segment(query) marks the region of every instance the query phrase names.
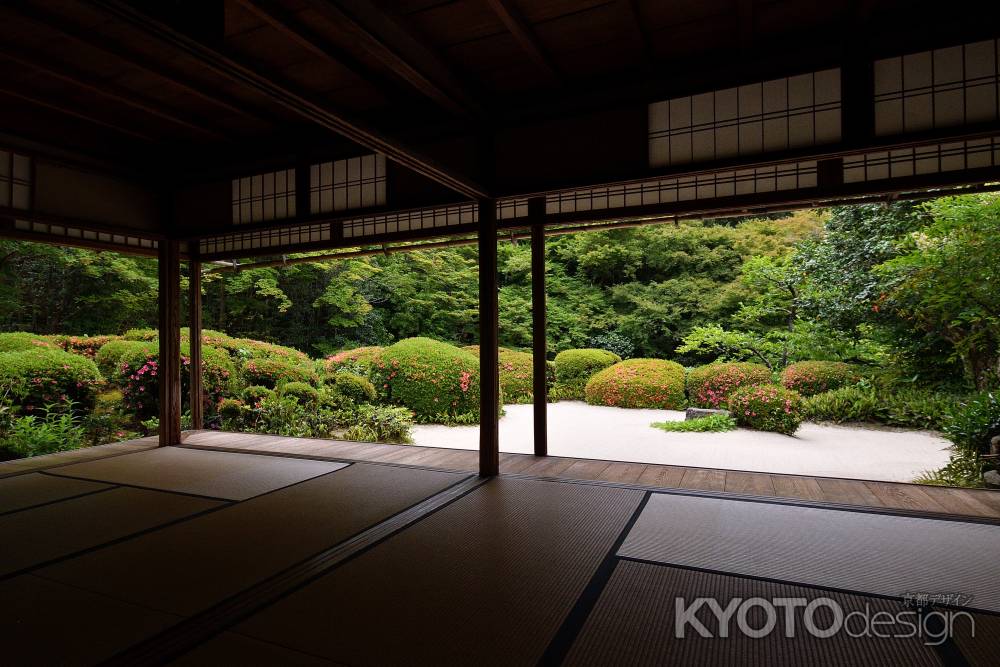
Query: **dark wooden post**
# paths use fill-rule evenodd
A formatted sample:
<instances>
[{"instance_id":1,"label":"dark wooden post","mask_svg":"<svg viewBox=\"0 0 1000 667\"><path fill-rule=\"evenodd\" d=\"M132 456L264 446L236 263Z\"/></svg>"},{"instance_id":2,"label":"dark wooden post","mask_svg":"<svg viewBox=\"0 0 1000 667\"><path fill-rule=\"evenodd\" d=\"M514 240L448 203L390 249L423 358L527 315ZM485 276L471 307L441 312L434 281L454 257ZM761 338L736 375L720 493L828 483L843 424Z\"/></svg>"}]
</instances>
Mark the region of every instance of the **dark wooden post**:
<instances>
[{"instance_id":1,"label":"dark wooden post","mask_svg":"<svg viewBox=\"0 0 1000 667\"><path fill-rule=\"evenodd\" d=\"M492 199L481 199L478 208L479 224L478 239L479 261L480 363L480 477L496 476L499 472L499 384L498 351L498 292L497 269L496 201Z\"/></svg>"},{"instance_id":2,"label":"dark wooden post","mask_svg":"<svg viewBox=\"0 0 1000 667\"><path fill-rule=\"evenodd\" d=\"M189 371L190 375L189 392L191 424L191 429L202 429L204 425L204 394L201 369L202 363L202 305L201 282L201 262L195 259L191 259L188 264L189 270L189 330L190 348Z\"/></svg>"},{"instance_id":3,"label":"dark wooden post","mask_svg":"<svg viewBox=\"0 0 1000 667\"><path fill-rule=\"evenodd\" d=\"M531 263L532 309L533 375L533 397L534 455L539 456L547 456L547 377L546 358L547 354L545 260L545 232L544 227L545 197L531 198L528 203L528 212L531 223Z\"/></svg>"},{"instance_id":4,"label":"dark wooden post","mask_svg":"<svg viewBox=\"0 0 1000 667\"><path fill-rule=\"evenodd\" d=\"M159 384L159 446L179 445L181 441L180 315L180 270L179 243L175 240L160 240L158 248L159 311L159 361L158 366Z\"/></svg>"}]
</instances>

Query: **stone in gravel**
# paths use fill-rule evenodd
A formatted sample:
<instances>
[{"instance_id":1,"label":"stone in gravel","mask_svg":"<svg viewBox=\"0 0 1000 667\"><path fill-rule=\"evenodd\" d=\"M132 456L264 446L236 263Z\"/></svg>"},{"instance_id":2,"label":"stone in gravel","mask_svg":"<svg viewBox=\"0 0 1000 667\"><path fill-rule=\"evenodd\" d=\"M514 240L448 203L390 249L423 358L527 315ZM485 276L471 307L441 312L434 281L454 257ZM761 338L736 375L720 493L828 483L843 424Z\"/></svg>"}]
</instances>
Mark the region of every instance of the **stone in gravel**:
<instances>
[{"instance_id":1,"label":"stone in gravel","mask_svg":"<svg viewBox=\"0 0 1000 667\"><path fill-rule=\"evenodd\" d=\"M727 416L730 414L728 410L721 409L687 408L685 412L685 421L703 418L717 414Z\"/></svg>"},{"instance_id":2,"label":"stone in gravel","mask_svg":"<svg viewBox=\"0 0 1000 667\"><path fill-rule=\"evenodd\" d=\"M983 478L985 486L988 488L1000 489L1000 471L995 470L991 470L984 473Z\"/></svg>"}]
</instances>

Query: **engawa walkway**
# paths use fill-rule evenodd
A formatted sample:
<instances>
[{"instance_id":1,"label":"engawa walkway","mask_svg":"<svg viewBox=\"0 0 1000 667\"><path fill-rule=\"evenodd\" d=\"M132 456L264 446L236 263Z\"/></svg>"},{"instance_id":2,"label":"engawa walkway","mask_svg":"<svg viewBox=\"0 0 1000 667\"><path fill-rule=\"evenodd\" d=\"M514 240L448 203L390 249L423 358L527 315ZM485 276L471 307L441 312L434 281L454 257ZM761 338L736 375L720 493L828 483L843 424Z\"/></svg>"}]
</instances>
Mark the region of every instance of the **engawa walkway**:
<instances>
[{"instance_id":1,"label":"engawa walkway","mask_svg":"<svg viewBox=\"0 0 1000 667\"><path fill-rule=\"evenodd\" d=\"M673 488L891 509L925 513L1000 519L1000 492L985 490L836 478L803 476L560 457L538 457L520 454L501 454L501 473L585 480L662 488ZM266 452L351 461L369 461L447 470L476 471L478 464L478 452L473 451L403 445L379 444L206 431L186 432L184 446L240 451ZM30 472L35 469L118 455L155 447L155 437L22 460L0 463L0 478Z\"/></svg>"}]
</instances>

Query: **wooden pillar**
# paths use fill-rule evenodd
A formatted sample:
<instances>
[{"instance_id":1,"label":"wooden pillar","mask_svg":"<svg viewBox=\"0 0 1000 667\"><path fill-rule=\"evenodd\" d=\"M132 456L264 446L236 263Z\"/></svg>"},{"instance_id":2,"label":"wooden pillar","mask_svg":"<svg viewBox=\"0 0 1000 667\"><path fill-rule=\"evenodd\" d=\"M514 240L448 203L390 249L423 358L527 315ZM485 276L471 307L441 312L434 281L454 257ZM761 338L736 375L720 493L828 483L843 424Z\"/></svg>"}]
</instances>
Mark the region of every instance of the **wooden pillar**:
<instances>
[{"instance_id":1,"label":"wooden pillar","mask_svg":"<svg viewBox=\"0 0 1000 667\"><path fill-rule=\"evenodd\" d=\"M531 198L528 203L528 212L531 223L531 273L532 297L533 396L534 454L540 456L547 456L547 363L547 338L545 268L545 232L544 227L545 197Z\"/></svg>"},{"instance_id":2,"label":"wooden pillar","mask_svg":"<svg viewBox=\"0 0 1000 667\"><path fill-rule=\"evenodd\" d=\"M496 211L496 201L492 199L481 199L478 208L479 223L478 238L479 262L480 366L480 476L489 477L499 474L499 425L498 306Z\"/></svg>"},{"instance_id":3,"label":"wooden pillar","mask_svg":"<svg viewBox=\"0 0 1000 667\"><path fill-rule=\"evenodd\" d=\"M192 429L202 429L204 425L204 393L201 368L202 364L202 327L201 262L193 259L188 262L189 272L189 330L190 348L189 371L190 375L189 388L190 413Z\"/></svg>"},{"instance_id":4,"label":"wooden pillar","mask_svg":"<svg viewBox=\"0 0 1000 667\"><path fill-rule=\"evenodd\" d=\"M181 444L180 316L180 270L179 243L175 240L160 240L158 248L159 309L159 352L158 375L160 413L159 418L159 446L165 446Z\"/></svg>"}]
</instances>

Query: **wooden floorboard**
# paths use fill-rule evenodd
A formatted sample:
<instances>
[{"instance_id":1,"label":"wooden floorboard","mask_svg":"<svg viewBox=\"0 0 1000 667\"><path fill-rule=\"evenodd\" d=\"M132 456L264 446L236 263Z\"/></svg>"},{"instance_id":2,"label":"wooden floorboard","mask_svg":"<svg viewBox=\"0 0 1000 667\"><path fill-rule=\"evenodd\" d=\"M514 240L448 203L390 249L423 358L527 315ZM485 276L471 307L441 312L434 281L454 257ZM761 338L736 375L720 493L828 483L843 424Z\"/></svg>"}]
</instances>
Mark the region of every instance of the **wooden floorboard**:
<instances>
[{"instance_id":1,"label":"wooden floorboard","mask_svg":"<svg viewBox=\"0 0 1000 667\"><path fill-rule=\"evenodd\" d=\"M932 513L1000 519L1000 492L902 483L711 469L678 466L556 457L538 457L528 454L502 453L501 458L501 473L600 481L629 485L736 493L740 494ZM478 468L478 452L467 450L296 438L201 431L188 435L185 444L276 453L285 453L476 472Z\"/></svg>"}]
</instances>

